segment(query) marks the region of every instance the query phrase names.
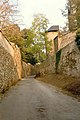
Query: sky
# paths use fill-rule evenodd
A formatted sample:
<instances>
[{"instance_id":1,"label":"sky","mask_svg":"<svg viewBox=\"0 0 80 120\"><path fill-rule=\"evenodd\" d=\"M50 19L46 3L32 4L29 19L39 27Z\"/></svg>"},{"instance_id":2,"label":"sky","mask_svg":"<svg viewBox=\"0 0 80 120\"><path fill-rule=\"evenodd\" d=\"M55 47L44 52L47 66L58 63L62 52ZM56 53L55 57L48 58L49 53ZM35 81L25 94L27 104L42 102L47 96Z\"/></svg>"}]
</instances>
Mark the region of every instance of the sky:
<instances>
[{"instance_id":1,"label":"sky","mask_svg":"<svg viewBox=\"0 0 80 120\"><path fill-rule=\"evenodd\" d=\"M49 26L56 25L60 25L58 26L63 27L65 24L66 19L62 16L61 12L62 11L60 10L65 8L66 0L18 0L19 2L20 10L20 14L22 17L21 16L22 22L21 28L28 28L30 27L33 20L33 15L36 14L40 13L44 14L49 21Z\"/></svg>"}]
</instances>

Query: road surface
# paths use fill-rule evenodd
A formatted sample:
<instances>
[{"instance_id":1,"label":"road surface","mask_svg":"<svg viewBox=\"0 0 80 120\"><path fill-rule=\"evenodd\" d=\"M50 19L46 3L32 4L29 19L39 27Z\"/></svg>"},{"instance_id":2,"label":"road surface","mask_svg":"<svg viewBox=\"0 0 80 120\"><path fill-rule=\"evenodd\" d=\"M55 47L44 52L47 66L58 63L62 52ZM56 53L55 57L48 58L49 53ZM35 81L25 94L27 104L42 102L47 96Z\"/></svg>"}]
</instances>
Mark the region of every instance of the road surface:
<instances>
[{"instance_id":1,"label":"road surface","mask_svg":"<svg viewBox=\"0 0 80 120\"><path fill-rule=\"evenodd\" d=\"M52 86L39 81L31 77L27 78L29 79L25 79L21 81L16 85L10 88L6 97L4 97L0 104L0 120L80 120L80 102L79 102L75 99L66 95L65 95L59 91L59 90Z\"/></svg>"}]
</instances>

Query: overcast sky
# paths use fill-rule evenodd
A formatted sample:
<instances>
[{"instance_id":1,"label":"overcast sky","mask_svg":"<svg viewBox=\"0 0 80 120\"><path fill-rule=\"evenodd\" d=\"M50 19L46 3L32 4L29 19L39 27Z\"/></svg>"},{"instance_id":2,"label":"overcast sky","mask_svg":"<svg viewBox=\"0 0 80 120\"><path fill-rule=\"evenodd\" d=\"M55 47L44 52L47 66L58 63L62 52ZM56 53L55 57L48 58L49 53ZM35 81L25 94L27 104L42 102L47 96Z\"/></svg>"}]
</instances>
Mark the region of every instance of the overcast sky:
<instances>
[{"instance_id":1,"label":"overcast sky","mask_svg":"<svg viewBox=\"0 0 80 120\"><path fill-rule=\"evenodd\" d=\"M41 13L47 16L45 17L49 20L50 24L49 26L54 25L58 25L62 27L64 26L65 20L61 13L61 9L64 9L65 8L66 0L18 0L20 5L20 13L23 17L22 16L23 24L24 24L23 28L25 27L29 28L30 27L33 20L33 15L39 13Z\"/></svg>"}]
</instances>

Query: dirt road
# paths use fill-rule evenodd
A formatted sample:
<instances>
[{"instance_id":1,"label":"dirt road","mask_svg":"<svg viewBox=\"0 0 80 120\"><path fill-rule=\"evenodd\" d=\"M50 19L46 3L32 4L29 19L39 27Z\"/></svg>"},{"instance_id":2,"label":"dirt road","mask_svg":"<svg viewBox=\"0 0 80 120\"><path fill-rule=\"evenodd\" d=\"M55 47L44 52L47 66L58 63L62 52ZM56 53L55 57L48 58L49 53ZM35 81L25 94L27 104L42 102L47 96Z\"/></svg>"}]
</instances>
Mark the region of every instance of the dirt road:
<instances>
[{"instance_id":1,"label":"dirt road","mask_svg":"<svg viewBox=\"0 0 80 120\"><path fill-rule=\"evenodd\" d=\"M27 79L25 79L21 81L15 86L12 87L9 91L6 97L4 97L0 104L0 120L80 120L80 102L79 102L75 99L66 95L65 95L55 88L50 85L43 83L34 79L35 78L30 77Z\"/></svg>"}]
</instances>

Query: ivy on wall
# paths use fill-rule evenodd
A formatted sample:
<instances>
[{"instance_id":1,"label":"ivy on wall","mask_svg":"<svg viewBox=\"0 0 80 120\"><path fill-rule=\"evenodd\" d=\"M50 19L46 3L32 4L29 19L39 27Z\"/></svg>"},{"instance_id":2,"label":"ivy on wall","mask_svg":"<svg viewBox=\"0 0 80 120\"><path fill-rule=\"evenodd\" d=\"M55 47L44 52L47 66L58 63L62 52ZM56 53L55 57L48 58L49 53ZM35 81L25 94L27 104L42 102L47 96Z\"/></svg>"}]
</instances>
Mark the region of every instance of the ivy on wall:
<instances>
[{"instance_id":1,"label":"ivy on wall","mask_svg":"<svg viewBox=\"0 0 80 120\"><path fill-rule=\"evenodd\" d=\"M80 50L80 27L77 31L76 36L76 41L75 39L76 45L77 45L79 50Z\"/></svg>"},{"instance_id":2,"label":"ivy on wall","mask_svg":"<svg viewBox=\"0 0 80 120\"><path fill-rule=\"evenodd\" d=\"M62 49L60 49L56 54L56 66L55 64L56 68L56 74L57 72L57 71L59 63L61 57L61 53Z\"/></svg>"}]
</instances>

